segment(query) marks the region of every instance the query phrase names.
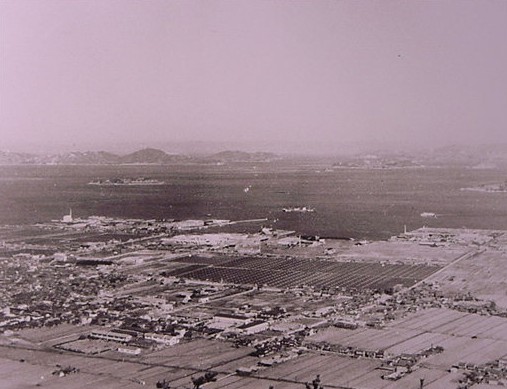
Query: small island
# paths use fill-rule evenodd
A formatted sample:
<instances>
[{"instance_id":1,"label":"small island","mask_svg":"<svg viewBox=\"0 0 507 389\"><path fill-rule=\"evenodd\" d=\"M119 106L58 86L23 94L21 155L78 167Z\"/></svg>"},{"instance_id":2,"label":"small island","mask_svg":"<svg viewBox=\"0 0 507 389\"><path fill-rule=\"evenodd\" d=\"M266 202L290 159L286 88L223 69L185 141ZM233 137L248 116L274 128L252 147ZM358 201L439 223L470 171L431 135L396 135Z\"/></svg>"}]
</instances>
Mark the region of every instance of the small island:
<instances>
[{"instance_id":1,"label":"small island","mask_svg":"<svg viewBox=\"0 0 507 389\"><path fill-rule=\"evenodd\" d=\"M460 190L469 191L475 191L493 193L503 193L507 192L507 179L504 183L486 184L481 185L473 187L460 188L462 189Z\"/></svg>"},{"instance_id":2,"label":"small island","mask_svg":"<svg viewBox=\"0 0 507 389\"><path fill-rule=\"evenodd\" d=\"M89 185L110 186L132 186L137 185L135 186L146 185L161 185L165 183L164 181L142 177L137 178L125 178L103 179L99 179L88 182Z\"/></svg>"}]
</instances>

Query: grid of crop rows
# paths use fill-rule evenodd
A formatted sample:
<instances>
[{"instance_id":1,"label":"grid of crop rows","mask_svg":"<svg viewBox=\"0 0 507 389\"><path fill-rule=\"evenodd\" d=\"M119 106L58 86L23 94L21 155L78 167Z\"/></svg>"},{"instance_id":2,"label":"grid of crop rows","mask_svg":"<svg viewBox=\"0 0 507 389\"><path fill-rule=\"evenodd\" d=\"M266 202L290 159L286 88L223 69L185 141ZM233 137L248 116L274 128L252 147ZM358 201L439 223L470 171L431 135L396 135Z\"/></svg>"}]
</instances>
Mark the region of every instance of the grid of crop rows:
<instances>
[{"instance_id":1,"label":"grid of crop rows","mask_svg":"<svg viewBox=\"0 0 507 389\"><path fill-rule=\"evenodd\" d=\"M333 288L385 290L399 284L408 287L429 276L440 268L436 266L416 265L404 265L352 262L337 262L321 260L312 260L289 258L269 258L254 257L250 258L231 258L227 260L222 258L214 263L209 261L209 266L196 268L188 266L186 272L178 271L183 277L216 282L255 285L265 285L280 288L288 288L307 285L317 288Z\"/></svg>"}]
</instances>

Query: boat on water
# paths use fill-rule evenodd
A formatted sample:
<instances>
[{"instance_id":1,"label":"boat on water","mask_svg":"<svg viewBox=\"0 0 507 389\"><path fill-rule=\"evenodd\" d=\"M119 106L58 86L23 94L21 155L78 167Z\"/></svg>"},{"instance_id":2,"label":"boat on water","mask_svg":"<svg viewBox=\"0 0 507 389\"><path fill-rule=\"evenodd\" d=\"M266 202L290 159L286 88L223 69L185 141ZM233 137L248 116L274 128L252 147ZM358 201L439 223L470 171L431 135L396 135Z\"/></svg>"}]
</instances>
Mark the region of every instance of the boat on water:
<instances>
[{"instance_id":1,"label":"boat on water","mask_svg":"<svg viewBox=\"0 0 507 389\"><path fill-rule=\"evenodd\" d=\"M422 212L420 215L421 217L426 218L437 218L437 214L432 212Z\"/></svg>"},{"instance_id":2,"label":"boat on water","mask_svg":"<svg viewBox=\"0 0 507 389\"><path fill-rule=\"evenodd\" d=\"M141 177L142 178L126 178L104 179L106 180L100 179L94 180L89 182L88 185L111 186L122 186L145 185L163 185L165 181L163 181Z\"/></svg>"},{"instance_id":3,"label":"boat on water","mask_svg":"<svg viewBox=\"0 0 507 389\"><path fill-rule=\"evenodd\" d=\"M314 212L315 210L316 209L312 208L304 206L305 207L290 207L282 208L282 211L290 213L291 212L299 212L303 213L308 212Z\"/></svg>"}]
</instances>

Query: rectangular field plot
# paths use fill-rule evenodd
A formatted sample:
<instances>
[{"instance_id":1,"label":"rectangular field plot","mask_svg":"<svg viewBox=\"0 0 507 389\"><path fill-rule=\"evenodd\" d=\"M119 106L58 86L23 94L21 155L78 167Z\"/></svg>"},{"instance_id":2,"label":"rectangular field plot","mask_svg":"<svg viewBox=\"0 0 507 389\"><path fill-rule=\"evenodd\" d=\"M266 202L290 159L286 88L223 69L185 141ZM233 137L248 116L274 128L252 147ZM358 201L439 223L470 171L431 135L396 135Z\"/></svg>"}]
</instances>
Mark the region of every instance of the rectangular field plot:
<instances>
[{"instance_id":1,"label":"rectangular field plot","mask_svg":"<svg viewBox=\"0 0 507 389\"><path fill-rule=\"evenodd\" d=\"M262 378L280 379L293 382L304 383L313 380L318 373L321 378L324 387L340 386L346 386L352 381L357 380L367 375L370 375L370 381L377 384L383 382L380 377L382 373L375 369L381 365L379 361L364 359L354 359L332 355L309 354L287 362L265 371L261 371L255 375ZM374 383L370 388L377 387Z\"/></svg>"},{"instance_id":2,"label":"rectangular field plot","mask_svg":"<svg viewBox=\"0 0 507 389\"><path fill-rule=\"evenodd\" d=\"M419 378L424 378L427 384L436 383L444 383L440 386L432 386L433 389L453 388L456 386L445 386L452 379L456 376L448 377L449 373L441 370L422 368L398 381L383 380L380 376L386 372L377 369L379 362L363 359L353 359L329 355L308 354L256 374L250 377L243 377L235 375L223 377L216 382L205 386L209 389L267 389L271 384L276 389L287 389L304 388L305 383L313 380L319 373L323 387L328 388L382 389L396 389L419 388Z\"/></svg>"},{"instance_id":3,"label":"rectangular field plot","mask_svg":"<svg viewBox=\"0 0 507 389\"><path fill-rule=\"evenodd\" d=\"M349 346L366 350L385 350L389 355L416 354L428 349L433 346L440 346L444 348L443 353L430 356L424 361L432 366L436 366L442 370L448 370L453 363L464 362L480 364L507 356L507 318L491 316L484 316L454 311L449 309L437 308L420 311L393 322L383 329L362 329L352 330L330 327L322 330L307 339L308 343L319 343L324 342L333 345Z\"/></svg>"},{"instance_id":4,"label":"rectangular field plot","mask_svg":"<svg viewBox=\"0 0 507 389\"><path fill-rule=\"evenodd\" d=\"M175 346L156 351L148 355L143 358L144 362L152 364L162 364L176 367L194 369L211 369L229 364L233 373L236 367L231 362L240 360L247 357L254 349L244 347L240 348L235 348L227 343L211 341L211 340L200 339L185 343L181 343Z\"/></svg>"},{"instance_id":5,"label":"rectangular field plot","mask_svg":"<svg viewBox=\"0 0 507 389\"><path fill-rule=\"evenodd\" d=\"M507 342L507 318L495 316L484 316L441 308L434 308L423 310L408 316L389 325L389 327L415 330L449 335L451 336L474 337Z\"/></svg>"},{"instance_id":6,"label":"rectangular field plot","mask_svg":"<svg viewBox=\"0 0 507 389\"><path fill-rule=\"evenodd\" d=\"M329 327L306 339L310 343L316 343L325 342L333 345L350 346L370 350L384 350L397 344L417 336L419 331L398 329L394 331L382 329L365 329L351 330L333 327Z\"/></svg>"},{"instance_id":7,"label":"rectangular field plot","mask_svg":"<svg viewBox=\"0 0 507 389\"><path fill-rule=\"evenodd\" d=\"M259 378L247 377L243 377L235 375L231 375L218 380L212 383L206 384L205 388L208 389L268 389L272 385L277 389L288 389L303 388L304 386L294 384L289 382L283 382L272 380Z\"/></svg>"},{"instance_id":8,"label":"rectangular field plot","mask_svg":"<svg viewBox=\"0 0 507 389\"><path fill-rule=\"evenodd\" d=\"M28 353L24 350L0 347L3 356L0 360L0 388L19 389L40 386L48 388L63 389L83 389L90 388L111 389L120 388L131 389L143 387L155 387L157 380L166 379L170 381L181 380L188 386L190 382L190 377L196 371L179 368L172 368L161 365L149 366L145 363L99 358L92 358L83 354L62 354L53 351L33 350ZM57 369L57 365L64 366L70 366L78 368L79 372L61 377L51 374Z\"/></svg>"},{"instance_id":9,"label":"rectangular field plot","mask_svg":"<svg viewBox=\"0 0 507 389\"><path fill-rule=\"evenodd\" d=\"M287 258L268 258L258 257L236 258L221 258L214 260L208 258L190 257L183 259L176 259L190 265L182 269L171 272L167 275L179 276L206 281L267 286L282 288L291 288L305 285L317 288L338 288L383 290L391 288L398 284L408 287L424 279L438 270L439 266L384 264L377 263L343 262Z\"/></svg>"}]
</instances>

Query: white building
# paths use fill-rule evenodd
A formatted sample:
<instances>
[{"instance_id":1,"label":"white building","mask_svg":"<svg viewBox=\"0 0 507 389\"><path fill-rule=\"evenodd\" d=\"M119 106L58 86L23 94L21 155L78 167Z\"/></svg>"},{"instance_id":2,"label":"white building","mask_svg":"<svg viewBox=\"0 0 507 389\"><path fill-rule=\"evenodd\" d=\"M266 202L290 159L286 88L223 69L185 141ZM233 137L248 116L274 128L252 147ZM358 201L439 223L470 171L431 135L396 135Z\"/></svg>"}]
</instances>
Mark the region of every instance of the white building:
<instances>
[{"instance_id":1,"label":"white building","mask_svg":"<svg viewBox=\"0 0 507 389\"><path fill-rule=\"evenodd\" d=\"M222 314L216 315L208 325L209 328L224 330L229 328L234 327L240 326L246 324L250 320L248 317L239 315Z\"/></svg>"},{"instance_id":2,"label":"white building","mask_svg":"<svg viewBox=\"0 0 507 389\"><path fill-rule=\"evenodd\" d=\"M120 342L129 342L133 339L132 335L120 333L119 332L102 330L95 330L91 332L90 336L91 338L104 340Z\"/></svg>"},{"instance_id":3,"label":"white building","mask_svg":"<svg viewBox=\"0 0 507 389\"><path fill-rule=\"evenodd\" d=\"M184 330L180 330L182 331L179 331L178 335L173 336L173 335L162 334L152 333L146 333L144 337L145 337L145 339L156 341L155 342L170 346L172 346L178 344L181 339L185 335L186 331Z\"/></svg>"},{"instance_id":4,"label":"white building","mask_svg":"<svg viewBox=\"0 0 507 389\"><path fill-rule=\"evenodd\" d=\"M58 262L63 262L67 261L67 255L66 253L56 252L58 253L54 253L54 260Z\"/></svg>"},{"instance_id":5,"label":"white building","mask_svg":"<svg viewBox=\"0 0 507 389\"><path fill-rule=\"evenodd\" d=\"M64 215L62 221L62 222L67 223L72 223L73 221L72 213L72 209L70 209L68 215Z\"/></svg>"},{"instance_id":6,"label":"white building","mask_svg":"<svg viewBox=\"0 0 507 389\"><path fill-rule=\"evenodd\" d=\"M131 355L138 355L141 353L141 349L139 347L137 348L133 348L119 347L117 350L118 352Z\"/></svg>"}]
</instances>

